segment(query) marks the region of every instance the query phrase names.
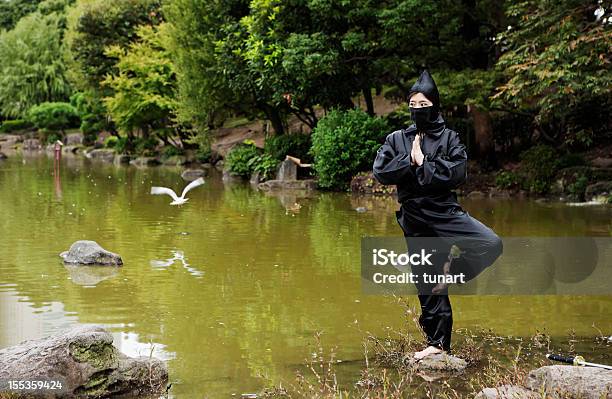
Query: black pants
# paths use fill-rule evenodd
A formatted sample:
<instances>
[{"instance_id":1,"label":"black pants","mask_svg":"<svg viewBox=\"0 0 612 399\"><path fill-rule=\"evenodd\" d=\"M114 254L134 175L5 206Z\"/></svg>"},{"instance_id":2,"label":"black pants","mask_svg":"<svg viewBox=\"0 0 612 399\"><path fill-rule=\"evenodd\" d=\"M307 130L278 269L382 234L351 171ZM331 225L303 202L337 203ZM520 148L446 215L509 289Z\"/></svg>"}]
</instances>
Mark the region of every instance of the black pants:
<instances>
[{"instance_id":1,"label":"black pants","mask_svg":"<svg viewBox=\"0 0 612 399\"><path fill-rule=\"evenodd\" d=\"M459 258L452 261L453 274L458 270L465 273L465 282L473 279L496 260L501 255L503 248L502 241L490 228L471 216L458 205L455 194L441 198L423 198L405 201L396 215L407 241L412 237L444 237L456 243L466 241L467 245L460 245L464 251ZM419 323L427 338L427 344L450 352L450 345L453 320L452 311L447 289L438 294L418 294L421 311ZM433 259L434 266L440 269L448 257L446 251Z\"/></svg>"}]
</instances>

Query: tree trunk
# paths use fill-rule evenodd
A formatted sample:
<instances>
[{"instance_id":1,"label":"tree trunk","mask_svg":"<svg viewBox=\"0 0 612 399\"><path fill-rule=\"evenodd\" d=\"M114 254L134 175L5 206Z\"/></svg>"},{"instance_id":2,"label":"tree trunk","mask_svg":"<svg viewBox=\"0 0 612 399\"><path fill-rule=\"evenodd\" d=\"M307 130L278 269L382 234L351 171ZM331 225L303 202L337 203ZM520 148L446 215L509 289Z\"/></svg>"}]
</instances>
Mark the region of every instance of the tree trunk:
<instances>
[{"instance_id":1,"label":"tree trunk","mask_svg":"<svg viewBox=\"0 0 612 399\"><path fill-rule=\"evenodd\" d=\"M373 100L371 90L372 89L368 86L369 87L364 87L364 89L362 90L366 104L367 108L367 114L371 116L375 116L374 109Z\"/></svg>"},{"instance_id":2,"label":"tree trunk","mask_svg":"<svg viewBox=\"0 0 612 399\"><path fill-rule=\"evenodd\" d=\"M488 162L494 160L493 154L494 146L492 123L490 114L488 110L474 106L469 106L467 111L471 113L473 119L475 135L475 141L478 157Z\"/></svg>"}]
</instances>

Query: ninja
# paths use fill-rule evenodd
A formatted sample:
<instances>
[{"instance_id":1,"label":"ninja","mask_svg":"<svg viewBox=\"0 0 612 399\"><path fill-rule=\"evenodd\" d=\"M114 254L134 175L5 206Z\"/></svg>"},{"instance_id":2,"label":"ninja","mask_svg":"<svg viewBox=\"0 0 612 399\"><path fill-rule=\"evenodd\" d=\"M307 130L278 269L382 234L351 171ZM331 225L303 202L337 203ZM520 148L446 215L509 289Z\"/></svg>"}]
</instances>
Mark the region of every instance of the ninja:
<instances>
[{"instance_id":1,"label":"ninja","mask_svg":"<svg viewBox=\"0 0 612 399\"><path fill-rule=\"evenodd\" d=\"M452 245L437 252L439 256L433 258L434 267L440 266L439 274L448 274L449 264L453 275L464 274L467 283L489 266L501 255L503 248L501 239L488 227L468 214L459 204L454 189L466 181L467 175L467 153L456 132L447 127L440 111L440 102L438 90L432 77L424 70L409 92L409 105L412 119L415 123L405 128L390 133L378 151L373 166L373 174L381 184L397 186L398 201L401 205L396 216L409 248L414 247L410 240L417 237L441 237L445 240L451 240L463 251L458 258L444 256ZM452 311L446 284L429 284L422 281L417 284L422 313L419 322L427 337L427 348L414 354L417 359L443 351L450 352L452 325ZM432 270L421 270L428 273Z\"/></svg>"}]
</instances>

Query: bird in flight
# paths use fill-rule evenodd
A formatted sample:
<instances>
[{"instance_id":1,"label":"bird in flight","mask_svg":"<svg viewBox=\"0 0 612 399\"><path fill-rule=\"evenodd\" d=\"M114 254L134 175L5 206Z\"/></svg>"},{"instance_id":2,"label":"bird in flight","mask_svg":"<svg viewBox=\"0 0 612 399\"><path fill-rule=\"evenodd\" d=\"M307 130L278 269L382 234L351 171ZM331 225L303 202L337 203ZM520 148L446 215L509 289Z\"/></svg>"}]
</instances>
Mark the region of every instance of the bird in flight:
<instances>
[{"instance_id":1,"label":"bird in flight","mask_svg":"<svg viewBox=\"0 0 612 399\"><path fill-rule=\"evenodd\" d=\"M189 199L184 197L190 190L196 187L204 184L204 178L200 177L187 185L184 189L182 193L181 197L178 197L176 193L172 189L164 187L155 187L155 186L151 188L151 194L156 195L165 194L169 195L174 199L169 205L181 205L187 202Z\"/></svg>"}]
</instances>

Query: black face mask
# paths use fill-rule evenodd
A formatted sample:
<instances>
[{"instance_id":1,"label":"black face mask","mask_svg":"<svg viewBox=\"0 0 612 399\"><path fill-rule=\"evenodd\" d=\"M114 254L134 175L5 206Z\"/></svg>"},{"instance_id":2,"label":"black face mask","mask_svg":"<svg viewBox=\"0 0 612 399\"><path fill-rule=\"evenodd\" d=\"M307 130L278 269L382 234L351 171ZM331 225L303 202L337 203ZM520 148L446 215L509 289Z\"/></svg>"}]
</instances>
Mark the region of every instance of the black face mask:
<instances>
[{"instance_id":1,"label":"black face mask","mask_svg":"<svg viewBox=\"0 0 612 399\"><path fill-rule=\"evenodd\" d=\"M436 124L435 123L437 119L437 114L433 115L434 106L429 106L425 107L416 108L410 107L411 118L415 123L419 131L426 132L431 130L435 128Z\"/></svg>"}]
</instances>

